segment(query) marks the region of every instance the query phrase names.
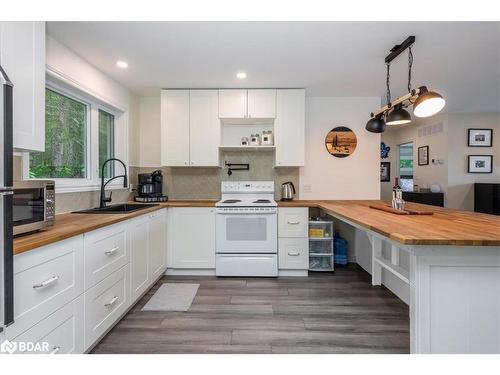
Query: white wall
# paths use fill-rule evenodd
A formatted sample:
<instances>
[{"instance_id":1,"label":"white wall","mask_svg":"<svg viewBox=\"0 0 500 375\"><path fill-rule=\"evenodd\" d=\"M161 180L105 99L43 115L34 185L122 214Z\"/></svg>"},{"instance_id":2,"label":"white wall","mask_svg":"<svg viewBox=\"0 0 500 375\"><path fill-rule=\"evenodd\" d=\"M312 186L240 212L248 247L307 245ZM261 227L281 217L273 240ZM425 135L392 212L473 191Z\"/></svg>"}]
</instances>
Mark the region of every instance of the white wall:
<instances>
[{"instance_id":1,"label":"white wall","mask_svg":"<svg viewBox=\"0 0 500 375\"><path fill-rule=\"evenodd\" d=\"M140 131L138 143L139 143L140 163L140 167L157 167L161 165L161 139L160 134L161 128L161 102L160 97L141 97L139 100L139 115Z\"/></svg>"},{"instance_id":2,"label":"white wall","mask_svg":"<svg viewBox=\"0 0 500 375\"><path fill-rule=\"evenodd\" d=\"M449 151L448 162L448 176L447 207L459 209L474 210L474 191L473 182L479 182L487 183L491 182L500 183L500 113L454 113L448 115L448 147ZM467 147L467 140L468 128L488 128L493 129L493 147ZM467 155L493 155L493 174L473 174L467 173L468 161Z\"/></svg>"},{"instance_id":3,"label":"white wall","mask_svg":"<svg viewBox=\"0 0 500 375\"><path fill-rule=\"evenodd\" d=\"M379 164L380 159L379 155L380 135L367 132L365 126L371 112L380 106L380 97L308 97L306 101L306 155L305 166L300 169L300 199L380 199ZM325 138L328 132L336 126L346 126L352 129L357 137L358 144L353 154L346 158L337 158L329 154L325 147Z\"/></svg>"}]
</instances>

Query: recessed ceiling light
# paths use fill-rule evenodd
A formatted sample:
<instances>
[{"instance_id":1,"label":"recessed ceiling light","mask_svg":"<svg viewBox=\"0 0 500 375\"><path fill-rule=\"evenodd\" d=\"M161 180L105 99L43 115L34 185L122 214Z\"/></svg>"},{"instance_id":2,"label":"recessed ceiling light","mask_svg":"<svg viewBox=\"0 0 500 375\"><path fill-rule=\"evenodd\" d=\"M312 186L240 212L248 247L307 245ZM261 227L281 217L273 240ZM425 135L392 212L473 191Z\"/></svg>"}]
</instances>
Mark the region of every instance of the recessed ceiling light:
<instances>
[{"instance_id":1,"label":"recessed ceiling light","mask_svg":"<svg viewBox=\"0 0 500 375\"><path fill-rule=\"evenodd\" d=\"M247 74L244 72L238 72L236 75L237 78L241 80L245 79L247 78Z\"/></svg>"},{"instance_id":2,"label":"recessed ceiling light","mask_svg":"<svg viewBox=\"0 0 500 375\"><path fill-rule=\"evenodd\" d=\"M122 60L118 60L116 63L116 66L120 68L124 69L128 67L128 63L127 62Z\"/></svg>"}]
</instances>

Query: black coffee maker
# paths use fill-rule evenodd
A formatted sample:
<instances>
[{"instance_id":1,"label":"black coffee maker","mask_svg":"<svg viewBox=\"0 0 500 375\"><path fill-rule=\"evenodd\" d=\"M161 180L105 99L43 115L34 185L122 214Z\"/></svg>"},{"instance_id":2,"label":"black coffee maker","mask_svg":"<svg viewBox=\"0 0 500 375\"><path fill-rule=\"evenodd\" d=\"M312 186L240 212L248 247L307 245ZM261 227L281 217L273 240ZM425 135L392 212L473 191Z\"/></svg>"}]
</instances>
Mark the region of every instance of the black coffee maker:
<instances>
[{"instance_id":1,"label":"black coffee maker","mask_svg":"<svg viewBox=\"0 0 500 375\"><path fill-rule=\"evenodd\" d=\"M138 194L135 198L135 201L144 202L156 202L167 201L168 197L163 195L162 191L163 179L162 173L160 170L156 170L155 172L149 173L138 174L138 186L137 190Z\"/></svg>"}]
</instances>

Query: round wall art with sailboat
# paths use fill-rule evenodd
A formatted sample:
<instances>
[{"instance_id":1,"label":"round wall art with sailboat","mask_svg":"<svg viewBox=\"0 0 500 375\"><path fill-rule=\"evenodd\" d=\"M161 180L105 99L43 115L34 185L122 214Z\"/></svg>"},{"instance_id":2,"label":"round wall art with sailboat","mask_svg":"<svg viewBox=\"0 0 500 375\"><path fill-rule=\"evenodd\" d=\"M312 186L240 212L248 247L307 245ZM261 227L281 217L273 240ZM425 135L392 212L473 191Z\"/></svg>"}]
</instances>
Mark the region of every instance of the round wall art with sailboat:
<instances>
[{"instance_id":1,"label":"round wall art with sailboat","mask_svg":"<svg viewBox=\"0 0 500 375\"><path fill-rule=\"evenodd\" d=\"M357 139L355 134L349 127L340 126L332 129L327 135L325 139L325 145L328 152L335 157L344 158L352 154L356 147L357 143Z\"/></svg>"}]
</instances>

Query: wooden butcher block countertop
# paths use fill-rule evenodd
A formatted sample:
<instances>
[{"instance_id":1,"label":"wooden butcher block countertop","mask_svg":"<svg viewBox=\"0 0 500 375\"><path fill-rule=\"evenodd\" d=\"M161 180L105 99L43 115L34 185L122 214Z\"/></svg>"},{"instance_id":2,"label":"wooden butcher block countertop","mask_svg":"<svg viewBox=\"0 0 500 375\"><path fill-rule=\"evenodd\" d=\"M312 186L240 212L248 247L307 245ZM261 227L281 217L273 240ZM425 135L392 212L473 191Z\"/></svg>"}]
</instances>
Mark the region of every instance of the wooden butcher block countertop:
<instances>
[{"instance_id":1,"label":"wooden butcher block countertop","mask_svg":"<svg viewBox=\"0 0 500 375\"><path fill-rule=\"evenodd\" d=\"M336 201L320 200L294 200L296 201L278 202L279 207L318 207L327 213L344 219L406 245L442 245L471 246L500 246L500 217L496 216L471 212L454 210L431 206L412 203L407 203L408 208L425 209L433 212L433 215L411 215L403 216L373 209L368 206L382 203L382 201L368 200L340 200ZM150 208L126 214L73 214L69 213L57 215L55 225L39 232L24 235L14 238L14 255L110 225L166 207L214 207L216 200L172 200Z\"/></svg>"},{"instance_id":2,"label":"wooden butcher block countertop","mask_svg":"<svg viewBox=\"0 0 500 375\"><path fill-rule=\"evenodd\" d=\"M56 215L56 220L55 225L38 232L19 236L14 239L14 253L15 255L43 246L104 227L167 207L214 207L216 200L172 200L174 201L163 202L156 206L134 212L123 214L78 214L66 213Z\"/></svg>"},{"instance_id":3,"label":"wooden butcher block countertop","mask_svg":"<svg viewBox=\"0 0 500 375\"><path fill-rule=\"evenodd\" d=\"M431 211L434 215L398 215L370 208L369 205L378 205L387 203L379 200L338 200L332 201L320 200L318 201L302 201L280 202L282 207L317 207L334 216L345 219L362 227L406 245L443 245L466 246L500 246L500 216L491 215L450 209L439 207L407 202L406 207L410 209Z\"/></svg>"}]
</instances>

